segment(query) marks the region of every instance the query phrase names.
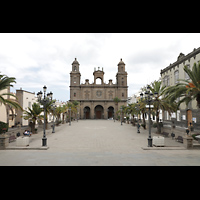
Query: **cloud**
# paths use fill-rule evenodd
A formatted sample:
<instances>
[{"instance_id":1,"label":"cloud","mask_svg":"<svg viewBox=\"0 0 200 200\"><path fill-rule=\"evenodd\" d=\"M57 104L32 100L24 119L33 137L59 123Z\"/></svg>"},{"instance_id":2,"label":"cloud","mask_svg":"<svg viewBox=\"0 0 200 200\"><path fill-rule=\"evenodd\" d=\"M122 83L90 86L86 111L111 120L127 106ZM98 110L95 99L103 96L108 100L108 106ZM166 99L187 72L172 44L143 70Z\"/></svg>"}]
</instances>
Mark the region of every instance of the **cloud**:
<instances>
[{"instance_id":1,"label":"cloud","mask_svg":"<svg viewBox=\"0 0 200 200\"><path fill-rule=\"evenodd\" d=\"M51 33L47 34L43 33L20 33L18 34L0 34L0 72L7 75L16 77L17 83L14 87L18 89L21 87L26 90L29 90L37 92L41 90L44 85L47 85L49 91L54 92L55 98L66 101L69 100L69 82L72 63L76 57L80 64L81 80L84 83L87 78L93 83L93 75L94 67L104 68L104 82L108 82L111 78L115 84L118 65L121 57L126 65L126 70L128 73L129 95L138 90L146 84L159 79L160 75L160 70L166 67L171 63L175 62L180 52L187 54L200 46L200 34L158 34L114 33Z\"/></svg>"}]
</instances>

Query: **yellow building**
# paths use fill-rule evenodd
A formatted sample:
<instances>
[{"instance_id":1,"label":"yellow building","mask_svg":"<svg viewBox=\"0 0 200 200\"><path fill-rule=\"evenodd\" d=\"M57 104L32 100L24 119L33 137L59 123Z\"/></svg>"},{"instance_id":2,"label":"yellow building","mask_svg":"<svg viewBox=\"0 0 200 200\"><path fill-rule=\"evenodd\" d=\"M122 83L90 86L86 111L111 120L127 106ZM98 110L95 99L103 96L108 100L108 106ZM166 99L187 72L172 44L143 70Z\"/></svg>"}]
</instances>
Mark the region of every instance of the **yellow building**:
<instances>
[{"instance_id":1,"label":"yellow building","mask_svg":"<svg viewBox=\"0 0 200 200\"><path fill-rule=\"evenodd\" d=\"M15 125L16 110L15 109L11 109L13 110L13 114L12 112L9 108L9 106L4 106L6 105L2 104L0 106L0 121L5 122L3 123L8 123L9 121L9 127L11 127ZM0 90L0 94L6 93L10 93L16 95L15 93L10 92L10 88L6 89L5 89L1 91ZM15 98L11 96L5 95L6 96L2 96L6 99L15 99Z\"/></svg>"}]
</instances>

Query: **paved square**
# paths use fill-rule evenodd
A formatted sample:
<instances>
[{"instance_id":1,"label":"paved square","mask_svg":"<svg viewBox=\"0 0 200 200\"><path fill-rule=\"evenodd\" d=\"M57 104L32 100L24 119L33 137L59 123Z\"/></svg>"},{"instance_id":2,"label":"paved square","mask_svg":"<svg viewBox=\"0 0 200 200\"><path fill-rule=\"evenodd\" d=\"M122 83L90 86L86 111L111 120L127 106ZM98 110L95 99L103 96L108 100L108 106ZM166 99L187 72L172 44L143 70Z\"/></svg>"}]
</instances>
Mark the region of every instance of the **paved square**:
<instances>
[{"instance_id":1,"label":"paved square","mask_svg":"<svg viewBox=\"0 0 200 200\"><path fill-rule=\"evenodd\" d=\"M21 165L31 165L35 166L42 165L64 165L87 166L133 166L142 166L177 165L200 165L200 150L143 150L142 147L147 147L148 131L141 129L141 133L139 135L136 128L129 124L123 124L122 127L118 121L114 122L111 120L79 120L79 122L73 122L71 126L64 124L56 128L56 133L52 134L50 129L47 132L47 144L49 148L48 150L0 150L0 165L12 165L16 166ZM38 133L38 134L31 136L30 148L34 148L41 147L42 132ZM183 144L176 142L169 137L165 139L167 146L183 147ZM15 142L11 142L9 147L15 147Z\"/></svg>"}]
</instances>

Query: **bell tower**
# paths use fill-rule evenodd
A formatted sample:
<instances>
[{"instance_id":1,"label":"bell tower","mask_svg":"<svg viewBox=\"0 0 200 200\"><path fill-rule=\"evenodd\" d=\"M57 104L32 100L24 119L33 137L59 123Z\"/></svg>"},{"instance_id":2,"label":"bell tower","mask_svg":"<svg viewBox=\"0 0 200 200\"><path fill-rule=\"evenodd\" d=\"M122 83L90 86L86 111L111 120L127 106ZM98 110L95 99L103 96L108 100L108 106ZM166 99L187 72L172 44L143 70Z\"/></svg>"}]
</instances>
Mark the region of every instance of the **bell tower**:
<instances>
[{"instance_id":1,"label":"bell tower","mask_svg":"<svg viewBox=\"0 0 200 200\"><path fill-rule=\"evenodd\" d=\"M80 83L81 75L79 69L80 64L79 63L76 58L75 59L72 64L72 70L70 74L70 100L75 100L79 98L80 93L79 89L80 91Z\"/></svg>"},{"instance_id":2,"label":"bell tower","mask_svg":"<svg viewBox=\"0 0 200 200\"><path fill-rule=\"evenodd\" d=\"M125 64L122 60L122 58L118 64L118 73L116 75L116 81L118 86L127 86L127 72L125 70Z\"/></svg>"},{"instance_id":3,"label":"bell tower","mask_svg":"<svg viewBox=\"0 0 200 200\"><path fill-rule=\"evenodd\" d=\"M73 86L79 86L80 84L80 79L81 75L79 69L79 65L80 65L76 58L75 59L72 64L72 70L70 74L70 85Z\"/></svg>"}]
</instances>

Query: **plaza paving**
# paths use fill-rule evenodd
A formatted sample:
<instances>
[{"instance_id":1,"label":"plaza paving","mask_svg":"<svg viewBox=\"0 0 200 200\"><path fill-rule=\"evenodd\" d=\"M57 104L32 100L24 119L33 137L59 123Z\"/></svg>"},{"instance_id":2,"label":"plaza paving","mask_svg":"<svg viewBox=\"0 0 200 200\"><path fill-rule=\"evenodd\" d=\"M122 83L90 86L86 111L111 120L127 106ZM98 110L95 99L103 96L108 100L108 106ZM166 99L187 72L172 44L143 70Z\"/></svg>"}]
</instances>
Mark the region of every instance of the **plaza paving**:
<instances>
[{"instance_id":1,"label":"plaza paving","mask_svg":"<svg viewBox=\"0 0 200 200\"><path fill-rule=\"evenodd\" d=\"M71 126L64 124L56 128L56 133L52 134L51 130L47 130L47 144L49 148L46 150L39 150L42 142L42 132L31 136L30 141L29 149L23 150L8 149L17 147L16 146L16 142L9 143L9 148L5 150L0 150L0 165L12 165L16 166L20 165L24 166L29 165L37 166L41 165L44 166L48 165L91 166L153 166L160 166L167 165L171 166L192 165L200 165L200 150L187 150L183 148L183 144L177 142L169 137L165 139L165 143L168 148L167 150L160 150L153 147L155 150L145 150L141 148L147 147L148 130L141 129L141 133L139 135L136 128L129 124L124 124L121 126L119 122L114 122L111 120L79 120L79 122L73 122ZM30 149L34 148L38 150Z\"/></svg>"}]
</instances>

